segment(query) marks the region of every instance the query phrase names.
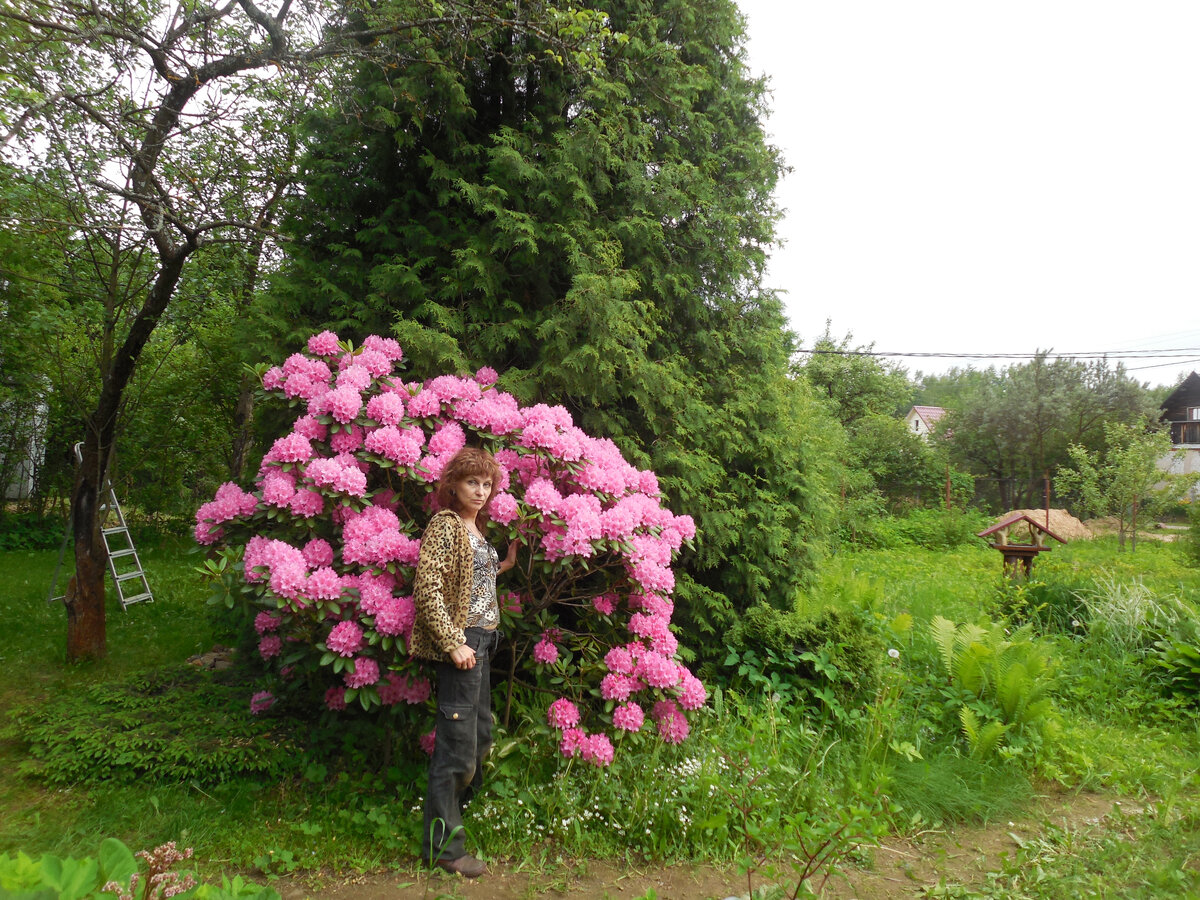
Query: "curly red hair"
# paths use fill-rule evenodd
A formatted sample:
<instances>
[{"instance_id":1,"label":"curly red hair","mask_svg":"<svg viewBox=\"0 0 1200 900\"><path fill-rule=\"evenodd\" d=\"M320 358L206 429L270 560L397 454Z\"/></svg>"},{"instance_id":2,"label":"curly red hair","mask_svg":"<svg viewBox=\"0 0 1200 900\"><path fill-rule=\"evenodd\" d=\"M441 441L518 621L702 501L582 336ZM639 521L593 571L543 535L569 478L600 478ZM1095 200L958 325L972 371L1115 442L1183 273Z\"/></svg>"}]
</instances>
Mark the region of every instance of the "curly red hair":
<instances>
[{"instance_id":1,"label":"curly red hair","mask_svg":"<svg viewBox=\"0 0 1200 900\"><path fill-rule=\"evenodd\" d=\"M461 505L452 492L454 486L463 479L472 476L491 479L493 487L479 514L486 522L491 500L497 491L501 476L500 466L490 452L476 448L464 448L456 453L446 464L439 478L436 495L439 508L459 511Z\"/></svg>"}]
</instances>

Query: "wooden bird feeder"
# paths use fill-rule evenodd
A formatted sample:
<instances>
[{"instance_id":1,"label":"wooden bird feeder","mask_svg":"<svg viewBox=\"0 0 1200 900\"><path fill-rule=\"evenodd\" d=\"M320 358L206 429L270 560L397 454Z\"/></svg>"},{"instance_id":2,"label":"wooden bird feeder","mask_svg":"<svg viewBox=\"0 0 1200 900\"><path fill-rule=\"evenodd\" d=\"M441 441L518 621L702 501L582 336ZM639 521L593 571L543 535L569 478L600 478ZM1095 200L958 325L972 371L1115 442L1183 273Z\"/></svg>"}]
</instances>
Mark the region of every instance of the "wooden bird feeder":
<instances>
[{"instance_id":1,"label":"wooden bird feeder","mask_svg":"<svg viewBox=\"0 0 1200 900\"><path fill-rule=\"evenodd\" d=\"M1039 553L1053 549L1045 543L1048 537L1066 545L1065 540L1054 533L1045 525L1026 514L1016 513L977 534L983 538L992 538L988 545L1003 553L1005 572L1011 577L1020 573L1027 577L1031 574L1033 561Z\"/></svg>"}]
</instances>

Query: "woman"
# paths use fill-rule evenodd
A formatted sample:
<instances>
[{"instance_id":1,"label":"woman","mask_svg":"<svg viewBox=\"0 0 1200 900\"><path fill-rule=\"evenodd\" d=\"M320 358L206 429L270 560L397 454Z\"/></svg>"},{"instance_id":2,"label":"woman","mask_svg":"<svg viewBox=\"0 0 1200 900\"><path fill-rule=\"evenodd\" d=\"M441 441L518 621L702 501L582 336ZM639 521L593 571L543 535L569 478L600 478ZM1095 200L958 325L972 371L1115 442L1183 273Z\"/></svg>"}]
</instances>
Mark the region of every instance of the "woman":
<instances>
[{"instance_id":1,"label":"woman","mask_svg":"<svg viewBox=\"0 0 1200 900\"><path fill-rule=\"evenodd\" d=\"M498 642L499 611L496 594L496 576L514 567L518 543L512 542L503 561L484 538L480 527L487 523L487 510L501 471L491 453L469 447L458 452L445 466L436 489L440 511L430 520L422 539L414 586L417 613L410 649L413 655L436 662L438 708L435 745L431 760L425 806L422 850L424 861L467 877L478 877L487 870L483 861L465 853L461 809L482 782L482 764L491 745L490 661Z\"/></svg>"}]
</instances>

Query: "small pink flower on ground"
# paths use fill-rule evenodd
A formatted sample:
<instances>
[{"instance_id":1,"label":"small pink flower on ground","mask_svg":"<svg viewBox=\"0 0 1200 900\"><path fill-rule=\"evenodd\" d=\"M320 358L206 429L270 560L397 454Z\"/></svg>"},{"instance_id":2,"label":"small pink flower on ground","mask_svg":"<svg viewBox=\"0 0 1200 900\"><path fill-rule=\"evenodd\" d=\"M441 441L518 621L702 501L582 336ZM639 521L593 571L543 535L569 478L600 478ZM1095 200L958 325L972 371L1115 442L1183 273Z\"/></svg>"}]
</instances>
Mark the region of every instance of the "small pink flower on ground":
<instances>
[{"instance_id":1,"label":"small pink flower on ground","mask_svg":"<svg viewBox=\"0 0 1200 900\"><path fill-rule=\"evenodd\" d=\"M250 701L250 710L252 714L258 715L266 711L272 707L277 700L270 691L261 691L253 694Z\"/></svg>"},{"instance_id":2,"label":"small pink flower on ground","mask_svg":"<svg viewBox=\"0 0 1200 900\"><path fill-rule=\"evenodd\" d=\"M362 629L354 621L344 621L338 623L332 630L326 643L329 650L338 654L343 657L351 657L362 647L363 639Z\"/></svg>"},{"instance_id":3,"label":"small pink flower on ground","mask_svg":"<svg viewBox=\"0 0 1200 900\"><path fill-rule=\"evenodd\" d=\"M346 691L345 687L338 686L329 688L325 694L325 704L330 710L337 711L345 710L346 706L345 695Z\"/></svg>"},{"instance_id":4,"label":"small pink flower on ground","mask_svg":"<svg viewBox=\"0 0 1200 900\"><path fill-rule=\"evenodd\" d=\"M644 712L638 704L630 702L617 707L613 714L613 723L615 727L628 732L636 732L640 730L644 721Z\"/></svg>"},{"instance_id":5,"label":"small pink flower on ground","mask_svg":"<svg viewBox=\"0 0 1200 900\"><path fill-rule=\"evenodd\" d=\"M566 698L557 698L549 707L547 717L549 725L560 730L573 727L579 724L580 720L579 710L573 702Z\"/></svg>"}]
</instances>

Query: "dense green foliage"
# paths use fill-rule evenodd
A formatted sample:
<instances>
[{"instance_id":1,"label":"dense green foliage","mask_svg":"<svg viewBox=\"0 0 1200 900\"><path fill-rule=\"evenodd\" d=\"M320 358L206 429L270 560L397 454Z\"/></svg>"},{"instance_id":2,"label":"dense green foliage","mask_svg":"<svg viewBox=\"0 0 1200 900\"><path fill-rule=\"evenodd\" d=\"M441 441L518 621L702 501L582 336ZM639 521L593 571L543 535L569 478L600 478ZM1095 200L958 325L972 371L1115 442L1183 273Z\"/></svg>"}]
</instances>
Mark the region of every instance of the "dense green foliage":
<instances>
[{"instance_id":1,"label":"dense green foliage","mask_svg":"<svg viewBox=\"0 0 1200 900\"><path fill-rule=\"evenodd\" d=\"M689 511L701 536L677 590L682 613L711 657L720 652L719 636L740 610L760 601L783 607L810 567L825 517L822 461L829 449L820 412L806 385L788 376L789 341L779 300L758 286L777 212L770 195L781 165L763 132L765 86L746 69L741 18L730 0L655 3L619 0L601 5L619 38L605 45L597 72L539 71L522 61L542 51L530 37L501 37L512 49L501 57L482 45L464 64L416 66L400 72L360 71L351 100L359 115L313 117L313 148L305 167L305 197L290 219L297 245L266 309L276 331L294 337L328 325L346 338L373 332L396 334L418 376L490 365L501 373L501 385L523 400L563 404L584 431L612 438L633 463L655 469L673 507Z\"/></svg>"},{"instance_id":2,"label":"dense green foliage","mask_svg":"<svg viewBox=\"0 0 1200 900\"><path fill-rule=\"evenodd\" d=\"M1127 374L1120 364L1111 369L1106 360L1087 363L1044 353L1031 361L999 370L952 370L941 376L926 376L917 396L920 403L945 407L949 413L939 424L939 432L946 437L952 463L979 477L980 497L1003 510L1040 505L1044 477L1068 462L1068 447L1075 444L1094 451L1105 447L1105 424L1142 425L1155 415L1151 393Z\"/></svg>"}]
</instances>

